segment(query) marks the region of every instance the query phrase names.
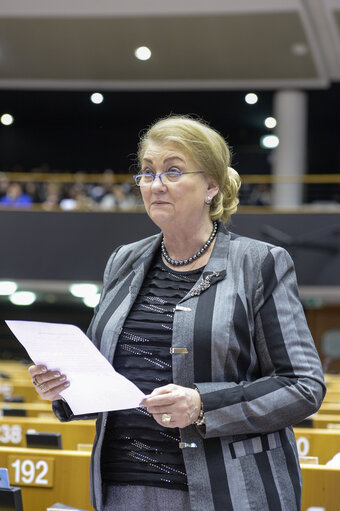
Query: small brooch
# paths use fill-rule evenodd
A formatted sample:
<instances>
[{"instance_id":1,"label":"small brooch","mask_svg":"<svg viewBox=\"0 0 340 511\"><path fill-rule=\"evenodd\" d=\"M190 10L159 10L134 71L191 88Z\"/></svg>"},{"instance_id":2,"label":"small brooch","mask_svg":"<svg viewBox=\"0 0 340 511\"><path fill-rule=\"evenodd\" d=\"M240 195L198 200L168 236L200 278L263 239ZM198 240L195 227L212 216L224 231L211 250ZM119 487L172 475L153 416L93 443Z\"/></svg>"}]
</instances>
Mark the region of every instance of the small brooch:
<instances>
[{"instance_id":1,"label":"small brooch","mask_svg":"<svg viewBox=\"0 0 340 511\"><path fill-rule=\"evenodd\" d=\"M218 272L212 272L212 273L206 276L200 284L192 288L189 294L193 297L193 296L197 296L210 287L212 279L219 276L221 274Z\"/></svg>"}]
</instances>

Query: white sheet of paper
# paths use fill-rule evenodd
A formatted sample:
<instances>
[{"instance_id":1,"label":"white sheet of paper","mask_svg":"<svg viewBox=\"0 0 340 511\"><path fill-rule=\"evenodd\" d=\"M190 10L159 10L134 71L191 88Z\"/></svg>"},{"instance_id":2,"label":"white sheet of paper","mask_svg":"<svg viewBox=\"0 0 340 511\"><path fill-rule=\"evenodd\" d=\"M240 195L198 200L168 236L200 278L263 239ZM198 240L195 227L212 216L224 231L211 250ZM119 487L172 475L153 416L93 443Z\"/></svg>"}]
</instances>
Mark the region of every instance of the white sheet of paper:
<instances>
[{"instance_id":1,"label":"white sheet of paper","mask_svg":"<svg viewBox=\"0 0 340 511\"><path fill-rule=\"evenodd\" d=\"M68 403L74 414L82 414L133 408L138 407L145 395L140 389L125 377L115 371L112 366L93 344L87 336L75 325L28 321L6 320L8 326L26 350L32 360L36 365L41 364L52 370L57 370L66 375L71 385L60 393Z\"/></svg>"}]
</instances>

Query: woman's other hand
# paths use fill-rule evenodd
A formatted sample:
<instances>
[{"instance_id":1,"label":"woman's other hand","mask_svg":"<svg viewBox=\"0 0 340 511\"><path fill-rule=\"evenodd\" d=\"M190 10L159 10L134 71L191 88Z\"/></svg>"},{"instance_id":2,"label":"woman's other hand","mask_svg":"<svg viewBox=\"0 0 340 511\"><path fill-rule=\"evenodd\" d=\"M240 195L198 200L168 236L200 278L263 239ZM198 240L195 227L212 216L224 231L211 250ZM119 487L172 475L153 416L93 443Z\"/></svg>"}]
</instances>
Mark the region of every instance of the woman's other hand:
<instances>
[{"instance_id":1,"label":"woman's other hand","mask_svg":"<svg viewBox=\"0 0 340 511\"><path fill-rule=\"evenodd\" d=\"M178 427L183 428L195 422L199 417L201 406L201 397L197 390L173 384L170 384L165 386L157 388L148 396L142 401L141 405L146 407L147 411L152 414L155 420L162 426L173 428Z\"/></svg>"},{"instance_id":2,"label":"woman's other hand","mask_svg":"<svg viewBox=\"0 0 340 511\"><path fill-rule=\"evenodd\" d=\"M57 370L50 370L42 365L34 365L29 368L29 372L32 379L32 382L38 394L44 399L53 401L55 400L62 399L60 392L69 387L70 383L65 375L63 375Z\"/></svg>"}]
</instances>

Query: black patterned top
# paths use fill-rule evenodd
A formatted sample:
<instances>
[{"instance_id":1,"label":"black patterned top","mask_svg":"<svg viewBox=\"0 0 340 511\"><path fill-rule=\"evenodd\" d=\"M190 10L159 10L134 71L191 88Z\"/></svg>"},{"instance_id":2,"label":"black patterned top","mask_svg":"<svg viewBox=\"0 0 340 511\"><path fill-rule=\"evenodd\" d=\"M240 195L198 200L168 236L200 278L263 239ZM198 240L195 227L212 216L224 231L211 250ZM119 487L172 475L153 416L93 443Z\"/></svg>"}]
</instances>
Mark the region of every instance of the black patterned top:
<instances>
[{"instance_id":1,"label":"black patterned top","mask_svg":"<svg viewBox=\"0 0 340 511\"><path fill-rule=\"evenodd\" d=\"M126 320L117 345L113 364L116 370L135 383L145 394L149 394L156 388L173 382L171 349L173 316L175 306L190 290L198 280L203 268L185 272L181 272L169 269L162 261L159 253L145 278L138 296ZM178 429L168 428L159 425L144 408L109 412L102 452L102 479L110 484L131 484L157 486L187 490L187 481L182 452L179 446L180 437Z\"/></svg>"}]
</instances>

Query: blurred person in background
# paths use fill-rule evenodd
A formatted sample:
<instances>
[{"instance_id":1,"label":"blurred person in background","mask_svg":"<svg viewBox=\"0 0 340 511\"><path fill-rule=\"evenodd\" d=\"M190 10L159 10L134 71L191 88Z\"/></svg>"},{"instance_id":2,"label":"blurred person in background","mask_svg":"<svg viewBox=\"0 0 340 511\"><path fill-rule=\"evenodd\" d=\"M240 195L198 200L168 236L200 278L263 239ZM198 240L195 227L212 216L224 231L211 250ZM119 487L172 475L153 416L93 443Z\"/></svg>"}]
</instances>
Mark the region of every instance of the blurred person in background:
<instances>
[{"instance_id":1,"label":"blurred person in background","mask_svg":"<svg viewBox=\"0 0 340 511\"><path fill-rule=\"evenodd\" d=\"M101 179L99 183L94 184L89 187L88 194L95 202L100 203L106 194L112 193L111 192L112 185L115 183L115 175L113 169L106 169L101 176Z\"/></svg>"},{"instance_id":2,"label":"blurred person in background","mask_svg":"<svg viewBox=\"0 0 340 511\"><path fill-rule=\"evenodd\" d=\"M105 194L101 200L99 204L100 210L108 210L116 208L120 210L125 211L132 210L136 205L134 195L125 192L123 186L117 183L112 185L110 192Z\"/></svg>"},{"instance_id":3,"label":"blurred person in background","mask_svg":"<svg viewBox=\"0 0 340 511\"><path fill-rule=\"evenodd\" d=\"M35 204L39 204L43 202L45 197L44 194L43 184L41 183L31 182L27 182L25 185L26 192L31 198L33 203Z\"/></svg>"},{"instance_id":4,"label":"blurred person in background","mask_svg":"<svg viewBox=\"0 0 340 511\"><path fill-rule=\"evenodd\" d=\"M33 202L32 198L26 193L24 192L23 187L20 183L14 182L9 184L7 188L6 193L0 200L0 204L4 207L23 208L30 208Z\"/></svg>"},{"instance_id":5,"label":"blurred person in background","mask_svg":"<svg viewBox=\"0 0 340 511\"><path fill-rule=\"evenodd\" d=\"M82 183L75 183L64 186L63 193L63 197L60 201L60 208L65 211L78 210L94 211L97 207L96 204L91 197L87 195L85 185Z\"/></svg>"},{"instance_id":6,"label":"blurred person in background","mask_svg":"<svg viewBox=\"0 0 340 511\"><path fill-rule=\"evenodd\" d=\"M52 182L44 183L43 192L44 197L42 203L42 209L48 211L60 209L59 204L61 197L61 184Z\"/></svg>"},{"instance_id":7,"label":"blurred person in background","mask_svg":"<svg viewBox=\"0 0 340 511\"><path fill-rule=\"evenodd\" d=\"M6 174L4 172L0 172L0 199L6 195L9 183L9 181Z\"/></svg>"}]
</instances>

